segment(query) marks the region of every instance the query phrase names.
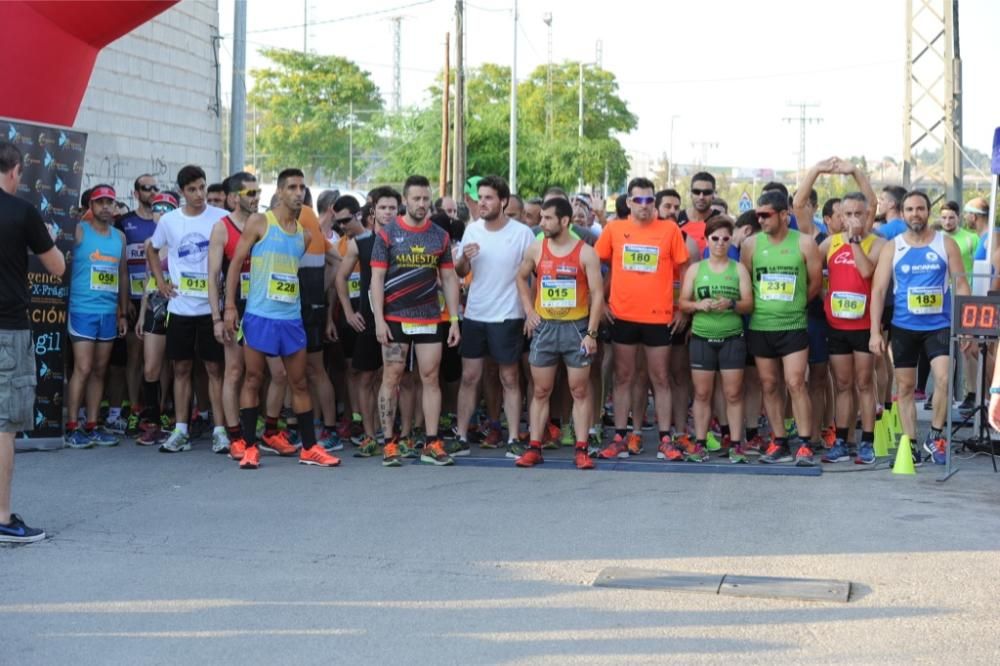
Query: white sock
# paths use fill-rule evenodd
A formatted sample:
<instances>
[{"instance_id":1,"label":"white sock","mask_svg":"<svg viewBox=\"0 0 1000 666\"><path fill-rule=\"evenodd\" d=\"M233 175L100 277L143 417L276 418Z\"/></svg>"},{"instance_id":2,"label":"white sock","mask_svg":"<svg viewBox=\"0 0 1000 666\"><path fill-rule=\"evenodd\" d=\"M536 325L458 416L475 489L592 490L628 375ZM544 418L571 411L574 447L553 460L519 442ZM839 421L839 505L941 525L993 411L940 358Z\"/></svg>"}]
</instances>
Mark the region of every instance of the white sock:
<instances>
[{"instance_id":1,"label":"white sock","mask_svg":"<svg viewBox=\"0 0 1000 666\"><path fill-rule=\"evenodd\" d=\"M220 435L218 434L226 435L226 428L223 426L215 426L213 432L214 435Z\"/></svg>"},{"instance_id":2,"label":"white sock","mask_svg":"<svg viewBox=\"0 0 1000 666\"><path fill-rule=\"evenodd\" d=\"M177 431L184 435L188 435L188 423L176 423L175 428Z\"/></svg>"}]
</instances>

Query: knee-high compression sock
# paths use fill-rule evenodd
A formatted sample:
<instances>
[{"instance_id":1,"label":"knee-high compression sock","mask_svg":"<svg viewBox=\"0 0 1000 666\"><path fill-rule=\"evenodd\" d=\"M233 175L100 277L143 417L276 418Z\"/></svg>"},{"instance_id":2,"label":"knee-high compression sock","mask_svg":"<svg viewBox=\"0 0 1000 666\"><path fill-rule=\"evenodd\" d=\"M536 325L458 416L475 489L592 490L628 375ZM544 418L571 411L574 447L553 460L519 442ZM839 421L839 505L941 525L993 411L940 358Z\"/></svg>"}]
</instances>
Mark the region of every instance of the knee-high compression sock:
<instances>
[{"instance_id":1,"label":"knee-high compression sock","mask_svg":"<svg viewBox=\"0 0 1000 666\"><path fill-rule=\"evenodd\" d=\"M313 421L313 410L296 414L299 427L299 432L302 442L303 448L307 450L312 448L316 443L315 428Z\"/></svg>"},{"instance_id":2,"label":"knee-high compression sock","mask_svg":"<svg viewBox=\"0 0 1000 666\"><path fill-rule=\"evenodd\" d=\"M153 382L143 381L142 388L142 398L146 412L148 413L150 420L158 421L160 417L160 383L158 380Z\"/></svg>"},{"instance_id":3,"label":"knee-high compression sock","mask_svg":"<svg viewBox=\"0 0 1000 666\"><path fill-rule=\"evenodd\" d=\"M240 423L243 437L248 445L256 445L257 440L256 433L256 427L258 415L258 407L240 408Z\"/></svg>"}]
</instances>

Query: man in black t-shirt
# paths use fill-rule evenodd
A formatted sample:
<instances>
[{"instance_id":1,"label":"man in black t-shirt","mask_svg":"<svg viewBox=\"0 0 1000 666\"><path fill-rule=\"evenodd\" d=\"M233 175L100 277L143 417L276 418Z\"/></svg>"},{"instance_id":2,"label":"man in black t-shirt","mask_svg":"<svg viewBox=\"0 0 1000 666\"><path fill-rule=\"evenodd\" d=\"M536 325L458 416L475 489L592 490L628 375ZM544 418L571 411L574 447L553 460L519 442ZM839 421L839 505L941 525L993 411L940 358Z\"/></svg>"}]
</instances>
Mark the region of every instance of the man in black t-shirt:
<instances>
[{"instance_id":1,"label":"man in black t-shirt","mask_svg":"<svg viewBox=\"0 0 1000 666\"><path fill-rule=\"evenodd\" d=\"M46 270L54 276L62 276L65 270L65 259L57 248L38 211L30 204L15 196L21 181L23 155L14 144L0 140L0 238L4 239L0 246L0 542L24 543L42 540L45 536L44 530L28 527L18 515L11 513L10 494L14 462L14 436L17 431L32 431L36 380L35 359L28 316L28 250L37 255Z\"/></svg>"}]
</instances>

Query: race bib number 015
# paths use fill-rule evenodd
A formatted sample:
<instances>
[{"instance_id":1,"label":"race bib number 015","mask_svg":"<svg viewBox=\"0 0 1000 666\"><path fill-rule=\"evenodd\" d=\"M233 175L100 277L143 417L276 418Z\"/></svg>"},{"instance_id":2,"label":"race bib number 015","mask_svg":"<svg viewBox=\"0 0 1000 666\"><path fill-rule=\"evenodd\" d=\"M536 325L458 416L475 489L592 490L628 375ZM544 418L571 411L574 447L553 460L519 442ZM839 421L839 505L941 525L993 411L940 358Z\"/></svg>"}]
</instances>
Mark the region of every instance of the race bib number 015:
<instances>
[{"instance_id":1,"label":"race bib number 015","mask_svg":"<svg viewBox=\"0 0 1000 666\"><path fill-rule=\"evenodd\" d=\"M575 279L561 279L549 277L543 277L541 281L541 305L545 308L572 308L576 306L577 302L577 284Z\"/></svg>"}]
</instances>

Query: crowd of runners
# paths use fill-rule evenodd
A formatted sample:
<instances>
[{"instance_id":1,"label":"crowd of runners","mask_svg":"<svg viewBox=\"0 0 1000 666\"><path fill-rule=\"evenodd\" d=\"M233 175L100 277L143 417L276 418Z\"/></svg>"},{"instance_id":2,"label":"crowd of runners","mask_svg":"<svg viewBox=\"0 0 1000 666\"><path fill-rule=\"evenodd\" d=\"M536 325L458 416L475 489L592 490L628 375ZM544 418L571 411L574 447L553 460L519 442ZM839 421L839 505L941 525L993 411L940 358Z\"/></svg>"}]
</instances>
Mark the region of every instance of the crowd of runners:
<instances>
[{"instance_id":1,"label":"crowd of runners","mask_svg":"<svg viewBox=\"0 0 1000 666\"><path fill-rule=\"evenodd\" d=\"M166 453L188 451L194 438L211 430L212 449L250 470L260 467L262 453L296 457L304 464L335 467L345 446L395 467L408 457L439 466L479 449L502 449L521 468L543 463L545 450L573 446L576 467L590 470L597 461L644 455L643 430L655 430L655 458L700 463L717 454L734 463L875 463L875 422L895 399L914 461L944 462L951 292L968 293L973 258L985 255L986 201L948 202L935 212L926 193L889 186L876 194L858 166L832 157L812 167L792 195L781 183L766 184L753 209L733 219L707 171L692 176L689 202L644 178L632 179L609 220L589 196L551 188L540 199L522 200L497 176L469 179L464 202L434 197L428 179L412 175L399 191L384 185L361 197L326 190L313 201L300 169L284 169L264 213L256 176L242 171L213 186L200 168L188 165L177 174L177 192L165 192L149 174L135 179L136 210L120 216L113 188L101 184L86 192L73 255L68 319L73 360L67 394L67 447L114 446L123 436ZM819 205L813 184L826 173L853 177L857 190ZM925 363L933 380L931 427L918 438L916 412Z\"/></svg>"}]
</instances>

